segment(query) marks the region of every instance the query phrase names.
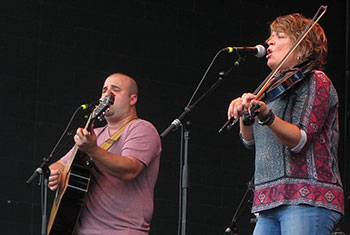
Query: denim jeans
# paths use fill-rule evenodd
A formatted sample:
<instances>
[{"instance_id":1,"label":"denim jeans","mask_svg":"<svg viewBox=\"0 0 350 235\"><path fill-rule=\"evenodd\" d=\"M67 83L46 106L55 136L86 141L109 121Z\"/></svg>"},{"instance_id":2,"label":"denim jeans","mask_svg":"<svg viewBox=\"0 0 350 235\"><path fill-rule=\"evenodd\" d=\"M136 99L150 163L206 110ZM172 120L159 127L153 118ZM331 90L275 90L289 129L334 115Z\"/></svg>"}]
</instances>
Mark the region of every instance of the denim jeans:
<instances>
[{"instance_id":1,"label":"denim jeans","mask_svg":"<svg viewBox=\"0 0 350 235\"><path fill-rule=\"evenodd\" d=\"M258 219L254 231L253 235L330 235L337 222L341 219L342 215L337 212L323 208L304 205L293 205L289 206L282 206L266 211L259 213Z\"/></svg>"}]
</instances>

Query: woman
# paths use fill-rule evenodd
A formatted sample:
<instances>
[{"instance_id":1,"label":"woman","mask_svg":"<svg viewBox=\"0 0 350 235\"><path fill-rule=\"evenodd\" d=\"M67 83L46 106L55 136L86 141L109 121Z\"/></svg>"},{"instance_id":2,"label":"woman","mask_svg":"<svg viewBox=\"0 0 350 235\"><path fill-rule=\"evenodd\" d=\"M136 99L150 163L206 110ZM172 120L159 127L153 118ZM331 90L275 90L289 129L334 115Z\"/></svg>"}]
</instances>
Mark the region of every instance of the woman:
<instances>
[{"instance_id":1,"label":"woman","mask_svg":"<svg viewBox=\"0 0 350 235\"><path fill-rule=\"evenodd\" d=\"M330 79L321 71L326 62L327 46L327 40L324 32L320 25L316 24L306 37L281 67L279 72L283 73L304 62L311 62L311 72L301 81L294 86L283 95L268 103L263 101L255 100L255 94L245 93L240 97L233 100L228 108L228 118L240 118L240 135L243 142L248 148L255 147L255 186L252 212L260 214L253 235L269 235L273 234L294 235L329 235L344 212L344 199L342 185L338 168L337 149L339 135L338 126L338 99L336 91ZM299 14L291 14L276 18L270 26L270 36L267 40L267 66L274 70L310 21ZM242 116L246 114L251 107L255 107L256 116L253 124L243 124Z\"/></svg>"}]
</instances>

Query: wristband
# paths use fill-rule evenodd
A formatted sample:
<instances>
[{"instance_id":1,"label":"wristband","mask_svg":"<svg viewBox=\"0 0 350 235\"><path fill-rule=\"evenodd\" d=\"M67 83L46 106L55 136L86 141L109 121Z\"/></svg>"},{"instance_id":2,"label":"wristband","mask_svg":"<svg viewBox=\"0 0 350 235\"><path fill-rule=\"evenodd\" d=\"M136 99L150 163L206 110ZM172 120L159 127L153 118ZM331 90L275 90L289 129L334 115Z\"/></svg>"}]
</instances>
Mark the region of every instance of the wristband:
<instances>
[{"instance_id":1,"label":"wristband","mask_svg":"<svg viewBox=\"0 0 350 235\"><path fill-rule=\"evenodd\" d=\"M267 125L268 126L272 124L275 119L275 116L271 109L270 109L268 114L263 117L259 118L258 119L258 123L263 126Z\"/></svg>"}]
</instances>

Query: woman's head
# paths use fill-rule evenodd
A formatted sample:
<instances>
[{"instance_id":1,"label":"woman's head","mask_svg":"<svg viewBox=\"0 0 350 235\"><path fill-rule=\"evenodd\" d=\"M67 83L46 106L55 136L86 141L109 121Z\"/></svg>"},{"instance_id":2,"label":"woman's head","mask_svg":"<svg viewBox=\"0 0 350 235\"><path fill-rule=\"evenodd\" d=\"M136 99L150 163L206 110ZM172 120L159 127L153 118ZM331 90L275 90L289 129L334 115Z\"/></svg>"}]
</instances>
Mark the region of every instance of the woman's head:
<instances>
[{"instance_id":1,"label":"woman's head","mask_svg":"<svg viewBox=\"0 0 350 235\"><path fill-rule=\"evenodd\" d=\"M326 63L326 58L328 50L327 43L327 39L323 29L317 22L314 26L297 48L299 58L297 58L300 63L308 59L315 61L316 69L322 69ZM270 27L271 35L273 31L274 32L282 32L288 35L293 44L305 29L311 20L306 18L299 14L290 14L285 16L281 16L277 18L271 23Z\"/></svg>"}]
</instances>

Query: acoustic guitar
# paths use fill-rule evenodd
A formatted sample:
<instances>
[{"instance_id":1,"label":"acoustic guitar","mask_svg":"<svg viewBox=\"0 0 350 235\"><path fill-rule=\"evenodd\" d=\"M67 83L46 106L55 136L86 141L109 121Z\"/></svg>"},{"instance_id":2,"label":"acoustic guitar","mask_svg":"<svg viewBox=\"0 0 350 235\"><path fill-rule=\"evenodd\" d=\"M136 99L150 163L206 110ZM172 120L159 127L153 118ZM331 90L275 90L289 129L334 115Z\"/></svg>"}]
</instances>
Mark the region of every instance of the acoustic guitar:
<instances>
[{"instance_id":1,"label":"acoustic guitar","mask_svg":"<svg viewBox=\"0 0 350 235\"><path fill-rule=\"evenodd\" d=\"M61 177L60 184L59 184L54 198L47 230L49 235L64 235L73 234L81 209L84 203L86 194L88 190L91 174L91 169L93 164L92 159L83 152L75 145L73 149L72 158L67 163ZM85 126L86 130L90 128L95 119L103 117L110 105L114 103L114 98L111 93L109 95L100 99L100 102L91 113Z\"/></svg>"}]
</instances>

